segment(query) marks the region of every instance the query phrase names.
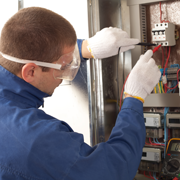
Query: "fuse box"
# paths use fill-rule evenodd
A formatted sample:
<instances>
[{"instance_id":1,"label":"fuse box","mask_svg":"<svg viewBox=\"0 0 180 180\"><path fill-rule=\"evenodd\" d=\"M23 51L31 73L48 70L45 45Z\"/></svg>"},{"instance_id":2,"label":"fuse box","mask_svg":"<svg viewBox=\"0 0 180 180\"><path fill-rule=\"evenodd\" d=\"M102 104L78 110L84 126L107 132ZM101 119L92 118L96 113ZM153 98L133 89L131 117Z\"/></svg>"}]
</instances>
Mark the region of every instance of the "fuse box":
<instances>
[{"instance_id":1,"label":"fuse box","mask_svg":"<svg viewBox=\"0 0 180 180\"><path fill-rule=\"evenodd\" d=\"M175 25L173 23L169 23L168 22L164 23L159 23L155 24L155 28L152 29L152 41L158 44L159 45L161 44L163 46L172 46L176 45L175 34Z\"/></svg>"}]
</instances>

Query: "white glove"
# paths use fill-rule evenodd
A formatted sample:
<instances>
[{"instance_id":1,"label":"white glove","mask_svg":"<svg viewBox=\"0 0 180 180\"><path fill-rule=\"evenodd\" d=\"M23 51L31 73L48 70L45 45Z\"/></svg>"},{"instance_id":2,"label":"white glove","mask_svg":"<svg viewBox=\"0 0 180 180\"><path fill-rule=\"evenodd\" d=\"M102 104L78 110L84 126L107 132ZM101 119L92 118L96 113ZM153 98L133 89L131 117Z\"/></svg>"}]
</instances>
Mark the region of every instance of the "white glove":
<instances>
[{"instance_id":1,"label":"white glove","mask_svg":"<svg viewBox=\"0 0 180 180\"><path fill-rule=\"evenodd\" d=\"M105 28L98 32L92 37L87 40L88 42L88 46L87 46L89 53L90 51L92 55L95 59L99 59L108 57L113 56L118 54L119 49L120 47L120 52L122 52L126 51L135 47L134 45L139 43L139 41L140 40L136 39L129 38L128 34L124 31L118 28L114 28L110 27L109 28Z\"/></svg>"},{"instance_id":2,"label":"white glove","mask_svg":"<svg viewBox=\"0 0 180 180\"><path fill-rule=\"evenodd\" d=\"M129 95L142 98L143 100L145 99L147 95L149 95L157 83L159 82L161 75L160 71L153 58L151 58L153 54L153 52L152 50L148 50L145 54L140 56L140 58L130 73L126 83L125 86L125 93L129 94Z\"/></svg>"}]
</instances>

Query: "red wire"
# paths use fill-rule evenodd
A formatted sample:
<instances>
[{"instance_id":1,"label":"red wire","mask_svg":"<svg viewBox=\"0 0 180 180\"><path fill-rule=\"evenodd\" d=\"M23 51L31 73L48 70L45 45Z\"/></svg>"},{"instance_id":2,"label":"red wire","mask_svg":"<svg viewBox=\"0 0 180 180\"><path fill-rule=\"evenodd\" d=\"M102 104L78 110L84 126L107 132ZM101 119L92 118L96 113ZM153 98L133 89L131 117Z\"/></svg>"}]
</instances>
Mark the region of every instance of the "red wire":
<instances>
[{"instance_id":1,"label":"red wire","mask_svg":"<svg viewBox=\"0 0 180 180\"><path fill-rule=\"evenodd\" d=\"M153 49L153 53L156 53L154 52L158 51L158 49L162 46L160 45L159 45Z\"/></svg>"},{"instance_id":2,"label":"red wire","mask_svg":"<svg viewBox=\"0 0 180 180\"><path fill-rule=\"evenodd\" d=\"M151 138L149 138L149 141L151 145L164 146L164 144L162 144L152 143Z\"/></svg>"},{"instance_id":3,"label":"red wire","mask_svg":"<svg viewBox=\"0 0 180 180\"><path fill-rule=\"evenodd\" d=\"M160 23L164 23L162 22L166 23L169 23L169 21L165 21L165 20L162 21L162 13L161 6L161 2L159 3L160 7Z\"/></svg>"},{"instance_id":4,"label":"red wire","mask_svg":"<svg viewBox=\"0 0 180 180\"><path fill-rule=\"evenodd\" d=\"M164 21L161 22L168 23L170 22L168 21L162 20Z\"/></svg>"},{"instance_id":5,"label":"red wire","mask_svg":"<svg viewBox=\"0 0 180 180\"><path fill-rule=\"evenodd\" d=\"M178 180L178 178L176 177L172 180Z\"/></svg>"},{"instance_id":6,"label":"red wire","mask_svg":"<svg viewBox=\"0 0 180 180\"><path fill-rule=\"evenodd\" d=\"M167 59L165 65L163 75L165 75L165 70L167 67L170 55L171 47L169 45L169 51Z\"/></svg>"},{"instance_id":7,"label":"red wire","mask_svg":"<svg viewBox=\"0 0 180 180\"><path fill-rule=\"evenodd\" d=\"M177 71L177 81L179 81L179 76L178 76L180 69ZM178 87L178 82L177 85L174 87L173 88L167 87L167 89L174 89ZM165 83L165 85L166 85L166 84Z\"/></svg>"},{"instance_id":8,"label":"red wire","mask_svg":"<svg viewBox=\"0 0 180 180\"><path fill-rule=\"evenodd\" d=\"M150 177L145 174L145 170L144 172L144 176L151 179L155 179L152 177Z\"/></svg>"},{"instance_id":9,"label":"red wire","mask_svg":"<svg viewBox=\"0 0 180 180\"><path fill-rule=\"evenodd\" d=\"M152 145L150 144L149 144L145 142L146 145Z\"/></svg>"},{"instance_id":10,"label":"red wire","mask_svg":"<svg viewBox=\"0 0 180 180\"><path fill-rule=\"evenodd\" d=\"M150 177L154 179L151 174L151 172L149 172Z\"/></svg>"}]
</instances>

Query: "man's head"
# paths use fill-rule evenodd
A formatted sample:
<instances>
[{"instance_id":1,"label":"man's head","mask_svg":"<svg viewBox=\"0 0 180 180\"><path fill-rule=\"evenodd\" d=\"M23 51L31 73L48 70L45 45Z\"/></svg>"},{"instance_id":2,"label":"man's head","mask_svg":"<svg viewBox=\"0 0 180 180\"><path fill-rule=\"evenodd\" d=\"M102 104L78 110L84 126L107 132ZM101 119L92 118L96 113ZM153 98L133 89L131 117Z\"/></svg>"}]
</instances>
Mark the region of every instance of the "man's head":
<instances>
[{"instance_id":1,"label":"man's head","mask_svg":"<svg viewBox=\"0 0 180 180\"><path fill-rule=\"evenodd\" d=\"M7 21L3 28L1 33L0 46L0 51L5 54L21 59L35 60L38 61L54 63L64 54L68 53L74 50L75 45L76 41L76 34L71 24L65 19L61 16L49 10L43 8L35 7L25 8L19 11ZM34 69L37 68L43 72L41 73L49 73L51 70L48 68L43 68L38 66L34 67L32 63L24 65L24 64L17 63L7 60L0 56L0 64L9 71L25 80L41 90L43 91L45 90L35 85L39 82L33 83L24 77L26 76L22 74L24 69L28 69L28 68L32 71L26 73L33 73ZM46 93L51 93L50 91Z\"/></svg>"}]
</instances>

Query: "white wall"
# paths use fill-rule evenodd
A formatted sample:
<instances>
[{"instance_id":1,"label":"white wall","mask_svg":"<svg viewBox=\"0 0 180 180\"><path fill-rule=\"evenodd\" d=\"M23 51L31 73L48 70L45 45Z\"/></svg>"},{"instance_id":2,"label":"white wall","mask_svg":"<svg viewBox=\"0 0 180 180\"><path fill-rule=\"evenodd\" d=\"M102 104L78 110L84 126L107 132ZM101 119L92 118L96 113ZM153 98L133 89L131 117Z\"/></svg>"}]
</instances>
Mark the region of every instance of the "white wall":
<instances>
[{"instance_id":1,"label":"white wall","mask_svg":"<svg viewBox=\"0 0 180 180\"><path fill-rule=\"evenodd\" d=\"M88 37L88 30L87 11L87 1L85 0L24 0L24 7L29 7L34 6L43 7L53 11L63 16L64 17L72 24L76 31L77 35L78 38L82 38L83 39Z\"/></svg>"},{"instance_id":2,"label":"white wall","mask_svg":"<svg viewBox=\"0 0 180 180\"><path fill-rule=\"evenodd\" d=\"M68 88L68 84L67 86L59 86L55 91L52 97L45 99L45 104L43 110L47 113L55 117L68 123L72 127L75 132L78 132L84 135L84 139L86 143L90 144L90 139L89 120L88 101L88 97L82 94L75 88ZM24 7L28 7L35 6L46 8L51 10L61 15L67 19L71 23L75 29L78 39L84 39L88 38L88 32L87 1L85 0L24 0ZM81 79L83 80L87 82L87 80Z\"/></svg>"},{"instance_id":3,"label":"white wall","mask_svg":"<svg viewBox=\"0 0 180 180\"><path fill-rule=\"evenodd\" d=\"M55 91L52 97L45 99L45 106L43 109L45 112L59 119L66 121L73 129L75 131L83 134L86 143L90 144L89 116L88 105L88 99L87 95L84 95L76 89L71 88L67 88L67 86L59 86ZM34 6L43 7L51 10L61 15L67 19L71 23L75 29L78 39L84 39L88 38L88 28L87 5L87 0L24 0L24 7L29 7ZM0 0L0 32L6 21L14 14L18 11L18 0ZM80 111L75 109L79 106ZM85 81L84 76L82 79ZM71 111L73 108L74 112Z\"/></svg>"},{"instance_id":4,"label":"white wall","mask_svg":"<svg viewBox=\"0 0 180 180\"><path fill-rule=\"evenodd\" d=\"M18 0L0 0L0 33L6 21L13 15L18 11Z\"/></svg>"}]
</instances>

